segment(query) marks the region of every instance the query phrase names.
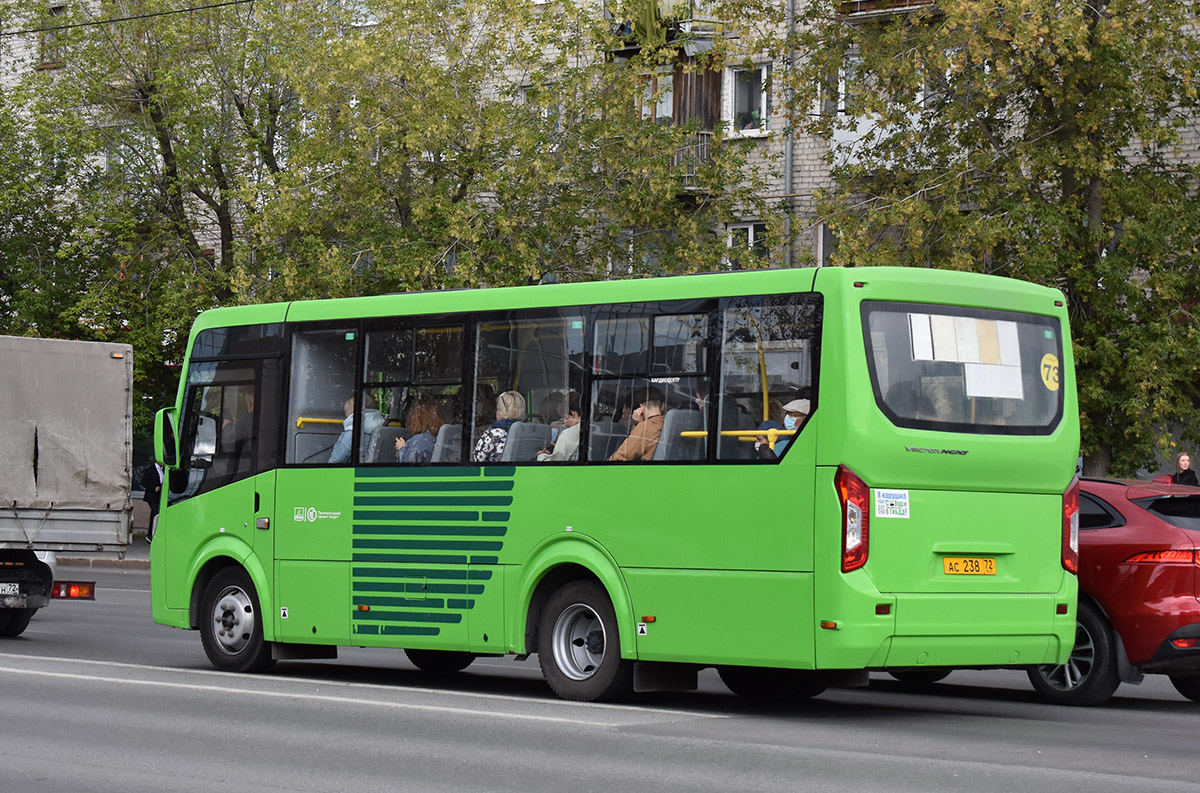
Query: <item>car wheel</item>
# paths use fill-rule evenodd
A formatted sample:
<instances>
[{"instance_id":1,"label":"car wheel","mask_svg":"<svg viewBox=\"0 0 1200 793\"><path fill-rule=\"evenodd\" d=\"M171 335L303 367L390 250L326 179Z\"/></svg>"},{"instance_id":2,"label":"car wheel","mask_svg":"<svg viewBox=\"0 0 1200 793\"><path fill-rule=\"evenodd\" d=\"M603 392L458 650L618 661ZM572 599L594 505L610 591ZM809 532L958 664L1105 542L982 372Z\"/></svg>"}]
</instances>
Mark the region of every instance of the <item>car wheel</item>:
<instances>
[{"instance_id":1,"label":"car wheel","mask_svg":"<svg viewBox=\"0 0 1200 793\"><path fill-rule=\"evenodd\" d=\"M632 693L633 662L622 658L615 613L605 589L593 580L568 582L549 597L541 616L538 633L539 664L547 683L556 694L564 699L579 701L613 700L627 697Z\"/></svg>"},{"instance_id":2,"label":"car wheel","mask_svg":"<svg viewBox=\"0 0 1200 793\"><path fill-rule=\"evenodd\" d=\"M1029 670L1028 677L1033 686L1044 699L1053 704L1087 706L1100 704L1109 699L1120 684L1115 645L1109 625L1096 608L1082 601L1078 607L1075 644L1067 663L1063 665L1042 665Z\"/></svg>"},{"instance_id":3,"label":"car wheel","mask_svg":"<svg viewBox=\"0 0 1200 793\"><path fill-rule=\"evenodd\" d=\"M202 597L199 626L203 645L210 662L219 669L240 672L257 672L268 668L274 663L269 642L263 640L262 618L255 588L247 573L239 567L228 567L219 572L208 584Z\"/></svg>"},{"instance_id":4,"label":"car wheel","mask_svg":"<svg viewBox=\"0 0 1200 793\"><path fill-rule=\"evenodd\" d=\"M1200 676L1170 675L1170 680L1172 684L1178 692L1188 699L1195 702L1200 702Z\"/></svg>"},{"instance_id":5,"label":"car wheel","mask_svg":"<svg viewBox=\"0 0 1200 793\"><path fill-rule=\"evenodd\" d=\"M464 670L477 658L475 654L464 652L406 649L405 653L409 661L419 669L425 672L435 674L446 674L458 672Z\"/></svg>"},{"instance_id":6,"label":"car wheel","mask_svg":"<svg viewBox=\"0 0 1200 793\"><path fill-rule=\"evenodd\" d=\"M756 701L773 701L811 698L823 692L828 687L816 672L805 670L732 666L718 668L720 678L732 692L743 698Z\"/></svg>"},{"instance_id":7,"label":"car wheel","mask_svg":"<svg viewBox=\"0 0 1200 793\"><path fill-rule=\"evenodd\" d=\"M7 618L0 616L0 636L7 637L17 637L25 631L37 609L33 608L13 608L0 610L7 613Z\"/></svg>"},{"instance_id":8,"label":"car wheel","mask_svg":"<svg viewBox=\"0 0 1200 793\"><path fill-rule=\"evenodd\" d=\"M937 669L897 669L888 671L888 674L896 680L906 684L917 686L930 685L947 677L953 670Z\"/></svg>"}]
</instances>

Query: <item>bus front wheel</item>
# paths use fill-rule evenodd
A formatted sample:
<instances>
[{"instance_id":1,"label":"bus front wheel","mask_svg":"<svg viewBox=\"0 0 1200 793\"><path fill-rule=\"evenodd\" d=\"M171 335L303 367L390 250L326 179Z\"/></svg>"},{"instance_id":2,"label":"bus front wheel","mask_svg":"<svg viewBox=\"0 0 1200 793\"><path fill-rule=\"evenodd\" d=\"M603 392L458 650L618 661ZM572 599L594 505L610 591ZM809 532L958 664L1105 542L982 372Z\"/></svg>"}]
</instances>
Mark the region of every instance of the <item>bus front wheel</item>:
<instances>
[{"instance_id":1,"label":"bus front wheel","mask_svg":"<svg viewBox=\"0 0 1200 793\"><path fill-rule=\"evenodd\" d=\"M262 619L255 588L247 573L239 567L229 567L220 571L205 588L201 604L200 630L203 647L211 663L219 669L238 672L255 672L267 669L274 663L269 643L264 641Z\"/></svg>"},{"instance_id":2,"label":"bus front wheel","mask_svg":"<svg viewBox=\"0 0 1200 793\"><path fill-rule=\"evenodd\" d=\"M732 692L745 699L756 701L772 701L811 698L823 692L828 686L814 671L787 669L732 666L718 667L719 677Z\"/></svg>"},{"instance_id":3,"label":"bus front wheel","mask_svg":"<svg viewBox=\"0 0 1200 793\"><path fill-rule=\"evenodd\" d=\"M620 699L632 694L633 662L622 658L615 613L606 591L595 581L574 581L566 584L552 594L546 603L540 618L537 643L540 667L549 686L560 698L577 701L594 701Z\"/></svg>"}]
</instances>

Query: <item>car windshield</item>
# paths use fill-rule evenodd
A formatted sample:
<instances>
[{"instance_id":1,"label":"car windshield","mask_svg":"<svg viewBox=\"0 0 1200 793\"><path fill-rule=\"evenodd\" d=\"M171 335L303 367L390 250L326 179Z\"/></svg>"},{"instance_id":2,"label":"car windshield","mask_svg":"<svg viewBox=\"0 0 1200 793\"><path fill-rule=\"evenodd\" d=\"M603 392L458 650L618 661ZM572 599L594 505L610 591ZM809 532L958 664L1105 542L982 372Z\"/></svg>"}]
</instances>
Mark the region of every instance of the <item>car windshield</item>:
<instances>
[{"instance_id":1,"label":"car windshield","mask_svg":"<svg viewBox=\"0 0 1200 793\"><path fill-rule=\"evenodd\" d=\"M1139 506L1174 526L1185 529L1200 531L1200 496L1192 496L1168 496L1138 499L1133 501Z\"/></svg>"}]
</instances>

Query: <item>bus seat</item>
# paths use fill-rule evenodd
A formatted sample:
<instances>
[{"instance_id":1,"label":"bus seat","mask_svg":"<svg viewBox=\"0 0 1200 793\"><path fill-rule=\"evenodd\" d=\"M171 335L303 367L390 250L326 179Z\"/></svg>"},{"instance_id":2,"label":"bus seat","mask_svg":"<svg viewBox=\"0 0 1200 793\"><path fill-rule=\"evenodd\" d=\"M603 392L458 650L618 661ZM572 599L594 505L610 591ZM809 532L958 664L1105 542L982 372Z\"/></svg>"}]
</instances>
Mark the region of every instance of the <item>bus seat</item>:
<instances>
[{"instance_id":1,"label":"bus seat","mask_svg":"<svg viewBox=\"0 0 1200 793\"><path fill-rule=\"evenodd\" d=\"M615 453L627 436L625 429L622 425L611 421L594 421L590 423L589 436L589 460L605 460Z\"/></svg>"},{"instance_id":2,"label":"bus seat","mask_svg":"<svg viewBox=\"0 0 1200 793\"><path fill-rule=\"evenodd\" d=\"M531 422L519 421L511 425L501 458L502 462L523 461L531 461L536 459L538 451L549 448L551 439L551 429L549 425Z\"/></svg>"},{"instance_id":3,"label":"bus seat","mask_svg":"<svg viewBox=\"0 0 1200 793\"><path fill-rule=\"evenodd\" d=\"M461 456L462 424L443 424L439 429L432 454L431 462L460 462Z\"/></svg>"},{"instance_id":4,"label":"bus seat","mask_svg":"<svg viewBox=\"0 0 1200 793\"><path fill-rule=\"evenodd\" d=\"M396 461L395 442L398 437L407 440L411 434L407 428L396 426L383 426L376 429L371 434L369 445L364 454L364 461L373 463L386 462L392 462Z\"/></svg>"},{"instance_id":5,"label":"bus seat","mask_svg":"<svg viewBox=\"0 0 1200 793\"><path fill-rule=\"evenodd\" d=\"M661 434L653 456L653 460L702 460L704 447L702 438L681 438L679 433L685 431L696 431L703 430L703 412L692 410L672 409L666 413Z\"/></svg>"}]
</instances>

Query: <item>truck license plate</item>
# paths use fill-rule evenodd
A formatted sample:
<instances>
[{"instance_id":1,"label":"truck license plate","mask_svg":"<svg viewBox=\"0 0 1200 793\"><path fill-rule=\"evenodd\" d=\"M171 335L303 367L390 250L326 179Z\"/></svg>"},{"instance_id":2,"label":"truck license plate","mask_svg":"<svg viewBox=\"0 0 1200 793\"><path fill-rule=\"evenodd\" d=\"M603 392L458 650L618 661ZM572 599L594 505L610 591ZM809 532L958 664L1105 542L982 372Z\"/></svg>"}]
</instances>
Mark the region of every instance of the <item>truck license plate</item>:
<instances>
[{"instance_id":1,"label":"truck license plate","mask_svg":"<svg viewBox=\"0 0 1200 793\"><path fill-rule=\"evenodd\" d=\"M943 557L944 574L951 575L996 575L996 564L994 559L989 557Z\"/></svg>"},{"instance_id":2,"label":"truck license plate","mask_svg":"<svg viewBox=\"0 0 1200 793\"><path fill-rule=\"evenodd\" d=\"M0 595L20 595L20 585L16 582L0 582Z\"/></svg>"}]
</instances>

